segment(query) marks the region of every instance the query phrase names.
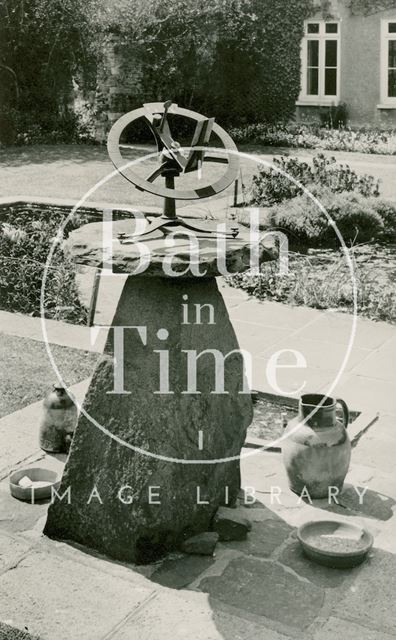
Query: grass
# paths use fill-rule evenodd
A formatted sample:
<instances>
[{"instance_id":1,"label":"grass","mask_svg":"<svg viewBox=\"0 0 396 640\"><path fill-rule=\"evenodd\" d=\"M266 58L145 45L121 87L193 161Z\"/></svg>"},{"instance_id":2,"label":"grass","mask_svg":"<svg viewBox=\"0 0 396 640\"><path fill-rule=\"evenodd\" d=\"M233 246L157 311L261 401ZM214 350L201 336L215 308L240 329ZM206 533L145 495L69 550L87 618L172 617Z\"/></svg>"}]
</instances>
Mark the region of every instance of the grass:
<instances>
[{"instance_id":1,"label":"grass","mask_svg":"<svg viewBox=\"0 0 396 640\"><path fill-rule=\"evenodd\" d=\"M33 145L25 147L0 147L0 167L1 177L0 196L30 195L35 196L80 199L84 193L114 169L108 156L106 147L89 145ZM396 182L394 178L396 163L396 156L382 156L359 153L337 152L325 152L342 162L346 162L360 174L368 173L382 180L381 191L384 198L396 200ZM89 200L129 204L133 206L161 206L161 199L138 191L121 176L117 176L92 195ZM238 145L240 151L257 156L271 162L274 156L288 154L288 150L256 145ZM243 179L247 186L256 170L256 162L244 159L241 162ZM290 149L290 155L310 160L317 151L309 149ZM154 147L140 145L128 154L128 160L136 158L154 150ZM145 176L150 173L150 168L146 166L142 171ZM221 165L213 168L216 172L225 170ZM178 206L195 203L179 201ZM229 191L232 200L232 186Z\"/></svg>"},{"instance_id":2,"label":"grass","mask_svg":"<svg viewBox=\"0 0 396 640\"><path fill-rule=\"evenodd\" d=\"M2 334L0 334L0 344L2 356L2 365L0 373L0 386L2 390L0 397L0 418L43 398L57 380L48 357L44 344L35 340ZM51 344L51 349L56 363L66 384L70 385L80 382L91 375L98 356L95 354Z\"/></svg>"},{"instance_id":3,"label":"grass","mask_svg":"<svg viewBox=\"0 0 396 640\"><path fill-rule=\"evenodd\" d=\"M12 627L7 624L0 622L0 640L41 640L35 635L33 636L26 631L22 630Z\"/></svg>"}]
</instances>

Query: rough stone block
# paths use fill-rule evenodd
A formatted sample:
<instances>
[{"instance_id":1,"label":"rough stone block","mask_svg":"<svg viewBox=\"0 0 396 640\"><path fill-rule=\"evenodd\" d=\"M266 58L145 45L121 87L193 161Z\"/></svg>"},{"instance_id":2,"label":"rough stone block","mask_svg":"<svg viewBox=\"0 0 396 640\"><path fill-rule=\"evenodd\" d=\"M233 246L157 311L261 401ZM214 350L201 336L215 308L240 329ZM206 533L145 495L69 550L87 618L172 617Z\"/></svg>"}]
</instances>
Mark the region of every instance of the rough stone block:
<instances>
[{"instance_id":1,"label":"rough stone block","mask_svg":"<svg viewBox=\"0 0 396 640\"><path fill-rule=\"evenodd\" d=\"M219 539L218 533L212 532L205 532L189 538L182 543L182 550L186 553L197 555L213 555L216 545Z\"/></svg>"},{"instance_id":2,"label":"rough stone block","mask_svg":"<svg viewBox=\"0 0 396 640\"><path fill-rule=\"evenodd\" d=\"M45 533L53 538L73 540L121 560L149 562L180 546L185 537L209 530L213 516L219 506L236 499L240 486L239 456L252 416L251 393L243 393L245 379L242 357L234 352L224 362L225 395L214 393L218 373L213 354L204 354L197 364L197 393L183 393L188 387L188 370L185 350L192 349L198 353L215 348L224 356L239 348L225 305L214 279L157 278L151 277L128 277L112 325L119 327L146 327L147 339L146 345L135 329L124 331L124 394L114 394L114 331L110 331L104 354L99 361L84 402L84 410L106 429L107 433L95 426L82 413L78 423L59 491L60 496L70 488L70 503L56 499L49 509ZM181 306L184 296L188 296L189 307L212 304L215 324L184 323ZM169 355L169 394L159 392L161 382L158 352L166 348ZM185 464L185 460L214 461L209 464ZM166 341L157 335L159 329L165 330ZM198 438L202 432L202 447Z\"/></svg>"},{"instance_id":3,"label":"rough stone block","mask_svg":"<svg viewBox=\"0 0 396 640\"><path fill-rule=\"evenodd\" d=\"M213 519L212 528L219 536L220 541L242 540L246 539L247 533L251 530L252 526L251 522L246 518L241 515L240 511L225 507L220 507L215 515Z\"/></svg>"}]
</instances>

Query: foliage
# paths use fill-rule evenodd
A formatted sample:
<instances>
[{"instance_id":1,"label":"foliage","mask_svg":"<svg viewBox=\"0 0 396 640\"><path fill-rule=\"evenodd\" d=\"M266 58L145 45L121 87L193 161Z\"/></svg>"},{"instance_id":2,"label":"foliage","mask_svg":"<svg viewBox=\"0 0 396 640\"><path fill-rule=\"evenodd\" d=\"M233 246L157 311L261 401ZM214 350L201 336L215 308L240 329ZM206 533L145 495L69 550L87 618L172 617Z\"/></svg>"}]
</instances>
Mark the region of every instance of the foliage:
<instances>
[{"instance_id":1,"label":"foliage","mask_svg":"<svg viewBox=\"0 0 396 640\"><path fill-rule=\"evenodd\" d=\"M328 215L307 195L299 196L274 207L270 211L271 226L286 232L290 239L290 245L300 247L323 247L340 246L340 241L330 221L334 221L340 234L347 245L364 242L380 238L391 231L391 224L382 217L380 211L375 208L375 198L366 198L359 194L345 192L334 194L328 189L317 190L313 189L315 195ZM396 208L393 206L393 224L395 224Z\"/></svg>"},{"instance_id":2,"label":"foliage","mask_svg":"<svg viewBox=\"0 0 396 640\"><path fill-rule=\"evenodd\" d=\"M396 8L396 0L349 0L348 5L353 15L371 15L383 11Z\"/></svg>"},{"instance_id":3,"label":"foliage","mask_svg":"<svg viewBox=\"0 0 396 640\"><path fill-rule=\"evenodd\" d=\"M28 120L28 125L41 127L43 131L51 131L62 128L62 119L69 126L73 120L69 112L73 87L72 80L76 79L81 85L92 86L95 79L95 61L90 45L93 35L92 20L93 0L44 0L0 0L0 79L2 86L1 105L3 136L6 142L13 141L18 133L25 133L27 128L21 130L19 120Z\"/></svg>"},{"instance_id":4,"label":"foliage","mask_svg":"<svg viewBox=\"0 0 396 640\"><path fill-rule=\"evenodd\" d=\"M94 142L94 130L92 121L87 120L87 115L79 111L68 111L60 115L55 113L41 114L40 121L32 122L32 118L30 113L7 108L0 111L0 124L1 142L8 144L26 145L33 144L78 144L90 142Z\"/></svg>"},{"instance_id":5,"label":"foliage","mask_svg":"<svg viewBox=\"0 0 396 640\"><path fill-rule=\"evenodd\" d=\"M339 193L345 191L355 191L367 197L379 195L379 182L369 175L359 175L346 164L337 163L335 157L329 158L323 154L319 154L313 158L312 165L293 157L273 158L274 167L268 168L260 167L258 173L253 175L250 200L249 204L259 206L269 206L302 194L303 190L288 177L290 176L306 187L310 185L320 185L328 188L334 193Z\"/></svg>"},{"instance_id":6,"label":"foliage","mask_svg":"<svg viewBox=\"0 0 396 640\"><path fill-rule=\"evenodd\" d=\"M235 0L166 0L140 0L132 3L128 0L103 5L97 18L104 32L115 35L124 56L131 50L143 66L141 96L146 100L172 99L180 104L207 113L213 112L222 123L227 124L238 121L253 122L258 118L273 121L288 117L293 114L300 87L300 44L303 33L303 22L313 11L312 0Z\"/></svg>"},{"instance_id":7,"label":"foliage","mask_svg":"<svg viewBox=\"0 0 396 640\"><path fill-rule=\"evenodd\" d=\"M258 123L230 129L229 133L237 144L248 144L248 143L279 147L319 149L338 151L346 151L377 154L396 155L396 132L392 130L385 130L378 128L353 128L340 126L339 128L333 129L315 124L285 123L270 124Z\"/></svg>"},{"instance_id":8,"label":"foliage","mask_svg":"<svg viewBox=\"0 0 396 640\"><path fill-rule=\"evenodd\" d=\"M248 271L228 279L229 284L242 289L261 300L268 299L293 305L303 305L320 309L336 309L340 311L353 312L353 295L351 273L345 258L339 251L327 250L312 251L307 255L289 253L289 269L287 274L279 275L279 265L275 262L264 263L261 267L261 273L257 275ZM394 261L394 251L378 244L352 247L350 251L357 288L357 306L358 314L374 320L379 320L396 323L396 290L394 286L395 268L389 267Z\"/></svg>"},{"instance_id":9,"label":"foliage","mask_svg":"<svg viewBox=\"0 0 396 640\"><path fill-rule=\"evenodd\" d=\"M44 266L53 241L57 235L62 216L54 211L39 214L28 211L17 212L11 209L2 217L3 221L0 230L0 299L2 308L36 316L40 314L40 301L42 280L44 273ZM45 292L45 303L46 317L84 324L87 318L87 310L79 303L75 281L76 271L74 263L58 244L49 269ZM82 219L76 218L66 226L65 236L74 228L82 224Z\"/></svg>"}]
</instances>

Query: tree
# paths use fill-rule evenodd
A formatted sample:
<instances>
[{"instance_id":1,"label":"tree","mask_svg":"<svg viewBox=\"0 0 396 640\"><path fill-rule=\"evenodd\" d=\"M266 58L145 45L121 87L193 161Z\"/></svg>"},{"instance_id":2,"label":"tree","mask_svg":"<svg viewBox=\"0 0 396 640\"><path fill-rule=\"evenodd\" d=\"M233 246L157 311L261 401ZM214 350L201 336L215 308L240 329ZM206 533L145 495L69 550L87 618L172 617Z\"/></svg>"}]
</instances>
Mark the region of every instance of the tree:
<instances>
[{"instance_id":1,"label":"tree","mask_svg":"<svg viewBox=\"0 0 396 640\"><path fill-rule=\"evenodd\" d=\"M81 0L5 0L0 0L0 73L2 92L0 97L2 112L28 114L32 120L43 123L48 122L66 113L69 103L73 77L80 76L84 82L94 79L94 60L90 46L92 34L90 27L90 12L93 8L93 0L83 3Z\"/></svg>"}]
</instances>

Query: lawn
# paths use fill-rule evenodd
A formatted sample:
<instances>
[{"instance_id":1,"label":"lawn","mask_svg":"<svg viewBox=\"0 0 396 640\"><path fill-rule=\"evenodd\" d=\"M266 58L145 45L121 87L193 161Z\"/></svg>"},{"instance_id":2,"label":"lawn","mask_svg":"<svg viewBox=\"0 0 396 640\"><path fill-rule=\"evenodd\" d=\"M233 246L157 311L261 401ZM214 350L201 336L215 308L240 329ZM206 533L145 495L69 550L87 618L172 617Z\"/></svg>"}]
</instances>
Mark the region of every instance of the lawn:
<instances>
[{"instance_id":1,"label":"lawn","mask_svg":"<svg viewBox=\"0 0 396 640\"><path fill-rule=\"evenodd\" d=\"M113 170L113 166L108 156L106 147L90 145L35 145L33 146L0 148L0 171L1 177L0 196L24 195L79 199L93 186ZM326 152L325 154L336 157L338 161L347 163L360 174L368 173L382 180L382 197L396 201L396 182L394 178L396 167L396 157L347 152ZM140 192L119 175L100 188L90 199L94 201L100 201L129 204L133 206L161 206L162 200L153 196ZM276 156L288 154L308 161L317 152L313 150L299 149L285 149L248 145L239 145L240 151L257 156L269 162ZM256 169L256 163L242 158L241 165L243 180L247 185ZM154 147L138 145L126 155L129 161L154 151ZM146 166L141 168L142 175L148 175L151 169ZM211 165L216 176L224 168ZM228 191L228 198L232 201L232 186ZM148 163L153 165L154 159ZM184 205L179 201L178 206Z\"/></svg>"},{"instance_id":2,"label":"lawn","mask_svg":"<svg viewBox=\"0 0 396 640\"><path fill-rule=\"evenodd\" d=\"M2 365L0 373L0 387L2 391L0 398L0 418L43 398L57 380L43 343L31 339L12 336L0 333L0 347L2 355ZM59 370L67 385L75 384L87 378L92 374L97 358L95 354L51 344L51 349Z\"/></svg>"}]
</instances>

